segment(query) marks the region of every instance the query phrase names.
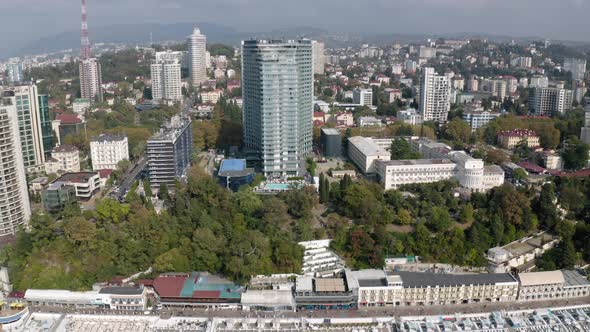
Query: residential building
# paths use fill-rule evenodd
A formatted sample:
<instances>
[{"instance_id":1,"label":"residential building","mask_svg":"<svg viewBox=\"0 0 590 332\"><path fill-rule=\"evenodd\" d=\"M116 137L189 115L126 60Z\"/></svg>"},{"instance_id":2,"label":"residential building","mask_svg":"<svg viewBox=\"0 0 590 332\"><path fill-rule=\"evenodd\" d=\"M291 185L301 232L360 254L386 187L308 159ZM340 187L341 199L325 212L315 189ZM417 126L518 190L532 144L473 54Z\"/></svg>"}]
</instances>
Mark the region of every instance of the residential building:
<instances>
[{"instance_id":1,"label":"residential building","mask_svg":"<svg viewBox=\"0 0 590 332\"><path fill-rule=\"evenodd\" d=\"M24 80L24 67L22 62L9 62L7 66L8 78L8 82L13 83L15 83L20 82Z\"/></svg>"},{"instance_id":2,"label":"residential building","mask_svg":"<svg viewBox=\"0 0 590 332\"><path fill-rule=\"evenodd\" d=\"M587 102L587 103L584 115L584 124L582 128L581 129L580 139L586 144L590 144L590 103Z\"/></svg>"},{"instance_id":3,"label":"residential building","mask_svg":"<svg viewBox=\"0 0 590 332\"><path fill-rule=\"evenodd\" d=\"M498 133L497 140L499 145L504 148L508 149L512 149L516 147L520 143L524 141L527 143L527 146L532 148L540 146L539 140L539 136L534 131L526 129L516 129L514 130L502 131Z\"/></svg>"},{"instance_id":4,"label":"residential building","mask_svg":"<svg viewBox=\"0 0 590 332\"><path fill-rule=\"evenodd\" d=\"M395 100L401 100L402 96L402 94L401 90L397 89L387 88L384 90L385 96L386 98L388 103L393 103L397 101Z\"/></svg>"},{"instance_id":5,"label":"residential building","mask_svg":"<svg viewBox=\"0 0 590 332\"><path fill-rule=\"evenodd\" d=\"M582 103L583 99L586 94L588 90L586 86L585 81L581 80L574 80L572 83L573 96L573 100L578 104Z\"/></svg>"},{"instance_id":6,"label":"residential building","mask_svg":"<svg viewBox=\"0 0 590 332\"><path fill-rule=\"evenodd\" d=\"M548 88L549 86L549 82L548 77L541 75L533 75L530 80L529 87L534 88Z\"/></svg>"},{"instance_id":7,"label":"residential building","mask_svg":"<svg viewBox=\"0 0 590 332\"><path fill-rule=\"evenodd\" d=\"M511 275L507 273L490 274L492 273L454 274L423 272L389 271L369 270L354 271L359 286L358 293L359 308L375 306L400 306L423 305L448 305L469 303L502 302L516 301L518 294L518 281Z\"/></svg>"},{"instance_id":8,"label":"residential building","mask_svg":"<svg viewBox=\"0 0 590 332\"><path fill-rule=\"evenodd\" d=\"M54 148L51 154L51 158L48 159L45 164L45 171L47 174L58 173L80 172L80 162L79 153L78 149L74 146L70 145L61 145Z\"/></svg>"},{"instance_id":9,"label":"residential building","mask_svg":"<svg viewBox=\"0 0 590 332\"><path fill-rule=\"evenodd\" d=\"M379 127L383 126L383 123L381 119L374 117L370 116L367 116L363 117L359 117L357 120L358 126L362 128L363 127Z\"/></svg>"},{"instance_id":10,"label":"residential building","mask_svg":"<svg viewBox=\"0 0 590 332\"><path fill-rule=\"evenodd\" d=\"M330 277L343 272L345 268L345 264L344 260L331 250L330 247L331 239L325 239L323 240L319 240L299 242L299 245L304 248L303 261L301 271L303 275L311 277Z\"/></svg>"},{"instance_id":11,"label":"residential building","mask_svg":"<svg viewBox=\"0 0 590 332\"><path fill-rule=\"evenodd\" d=\"M254 179L255 174L254 169L246 167L246 159L223 159L219 168L217 175L219 179L221 185L233 191L237 191L243 186L251 184Z\"/></svg>"},{"instance_id":12,"label":"residential building","mask_svg":"<svg viewBox=\"0 0 590 332\"><path fill-rule=\"evenodd\" d=\"M20 226L27 226L31 214L31 210L27 186L23 157L20 140L21 136L19 128L20 115L17 109L16 96L8 94L3 96L0 100L0 155L2 155L0 162L0 192L3 192L0 196L0 237L15 235Z\"/></svg>"},{"instance_id":13,"label":"residential building","mask_svg":"<svg viewBox=\"0 0 590 332\"><path fill-rule=\"evenodd\" d=\"M47 213L52 214L57 214L61 212L68 206L72 204L77 204L78 200L76 196L76 188L72 185L66 182L56 182L50 184L45 188L41 192L41 197L43 208Z\"/></svg>"},{"instance_id":14,"label":"residential building","mask_svg":"<svg viewBox=\"0 0 590 332\"><path fill-rule=\"evenodd\" d=\"M375 160L383 160L387 161L390 160L391 156L390 152L378 145L370 138L358 136L348 138L348 158L365 174L374 174L377 170L375 164Z\"/></svg>"},{"instance_id":15,"label":"residential building","mask_svg":"<svg viewBox=\"0 0 590 332\"><path fill-rule=\"evenodd\" d=\"M342 147L342 138L339 130L331 128L322 128L320 138L320 144L322 148L322 155L327 158L336 157L341 157L342 151L341 153Z\"/></svg>"},{"instance_id":16,"label":"residential building","mask_svg":"<svg viewBox=\"0 0 590 332\"><path fill-rule=\"evenodd\" d=\"M176 181L185 178L187 169L190 165L190 160L192 152L192 137L191 118L186 116L178 115L172 118L168 123L164 124L160 131L150 138L147 142L147 147L146 152L149 178L152 188L159 188L161 184L165 184L169 187L173 187Z\"/></svg>"},{"instance_id":17,"label":"residential building","mask_svg":"<svg viewBox=\"0 0 590 332\"><path fill-rule=\"evenodd\" d=\"M91 139L90 144L90 150L93 170L109 169L116 170L119 162L123 160L129 160L129 156L128 139L126 135L110 134L102 134Z\"/></svg>"},{"instance_id":18,"label":"residential building","mask_svg":"<svg viewBox=\"0 0 590 332\"><path fill-rule=\"evenodd\" d=\"M358 105L365 106L373 106L373 93L372 89L364 89L358 88L353 90L353 103Z\"/></svg>"},{"instance_id":19,"label":"residential building","mask_svg":"<svg viewBox=\"0 0 590 332\"><path fill-rule=\"evenodd\" d=\"M563 114L572 109L573 95L572 90L560 88L552 88L548 87L542 88L540 87L530 88L529 95L529 111L534 114L543 116L558 115Z\"/></svg>"},{"instance_id":20,"label":"residential building","mask_svg":"<svg viewBox=\"0 0 590 332\"><path fill-rule=\"evenodd\" d=\"M320 75L324 74L325 66L325 46L324 42L317 41L313 40L312 43L313 65L313 70L314 74L318 74Z\"/></svg>"},{"instance_id":21,"label":"residential building","mask_svg":"<svg viewBox=\"0 0 590 332\"><path fill-rule=\"evenodd\" d=\"M457 164L448 159L418 159L414 160L376 160L374 164L380 183L384 186L385 190L396 189L405 184L428 183L451 179L456 177L458 171Z\"/></svg>"},{"instance_id":22,"label":"residential building","mask_svg":"<svg viewBox=\"0 0 590 332\"><path fill-rule=\"evenodd\" d=\"M415 109L408 109L406 110L398 111L397 116L397 120L403 123L409 124L412 125L421 125L423 121L422 115Z\"/></svg>"},{"instance_id":23,"label":"residential building","mask_svg":"<svg viewBox=\"0 0 590 332\"><path fill-rule=\"evenodd\" d=\"M555 299L569 299L587 297L590 293L590 284L586 278L575 271L571 270L557 270L553 271L529 272L517 274L520 282L518 301L549 301Z\"/></svg>"},{"instance_id":24,"label":"residential building","mask_svg":"<svg viewBox=\"0 0 590 332\"><path fill-rule=\"evenodd\" d=\"M451 94L450 83L448 77L436 75L434 68L428 67L423 69L420 87L420 98L419 109L424 121L435 121L441 123L447 121L448 112L450 111L450 92Z\"/></svg>"},{"instance_id":25,"label":"residential building","mask_svg":"<svg viewBox=\"0 0 590 332\"><path fill-rule=\"evenodd\" d=\"M330 117L328 121L334 120L336 124L337 127L350 127L354 125L354 117L352 113L353 112L339 112L334 115Z\"/></svg>"},{"instance_id":26,"label":"residential building","mask_svg":"<svg viewBox=\"0 0 590 332\"><path fill-rule=\"evenodd\" d=\"M486 111L482 109L480 110L467 111L463 113L463 120L467 122L470 126L473 133L478 129L483 127L492 120L496 118L501 116L501 113L497 112Z\"/></svg>"},{"instance_id":27,"label":"residential building","mask_svg":"<svg viewBox=\"0 0 590 332\"><path fill-rule=\"evenodd\" d=\"M530 57L524 57L520 56L522 57L517 57L513 59L510 61L510 65L513 67L522 68L531 68L532 66L532 58Z\"/></svg>"},{"instance_id":28,"label":"residential building","mask_svg":"<svg viewBox=\"0 0 590 332\"><path fill-rule=\"evenodd\" d=\"M66 173L51 183L50 187L59 183L67 185L73 186L75 190L76 196L78 200L86 201L93 197L95 193L99 191L101 186L100 175L96 172L74 172L72 173Z\"/></svg>"},{"instance_id":29,"label":"residential building","mask_svg":"<svg viewBox=\"0 0 590 332\"><path fill-rule=\"evenodd\" d=\"M41 192L49 182L47 177L37 177L29 182L29 193L32 195L36 195L41 193Z\"/></svg>"},{"instance_id":30,"label":"residential building","mask_svg":"<svg viewBox=\"0 0 590 332\"><path fill-rule=\"evenodd\" d=\"M202 103L209 104L216 104L219 100L221 97L223 93L223 91L219 89L214 89L216 90L200 92L199 95L200 98Z\"/></svg>"},{"instance_id":31,"label":"residential building","mask_svg":"<svg viewBox=\"0 0 590 332\"><path fill-rule=\"evenodd\" d=\"M181 65L180 61L170 56L164 55L158 56L159 51L156 55L156 60L153 61L150 67L151 73L152 99L159 101L163 100L175 102L182 99Z\"/></svg>"},{"instance_id":32,"label":"residential building","mask_svg":"<svg viewBox=\"0 0 590 332\"><path fill-rule=\"evenodd\" d=\"M79 64L80 80L81 97L94 101L101 102L103 101L102 88L102 77L101 66L99 62L96 58L89 58L87 59L82 59Z\"/></svg>"},{"instance_id":33,"label":"residential building","mask_svg":"<svg viewBox=\"0 0 590 332\"><path fill-rule=\"evenodd\" d=\"M532 270L535 266L535 259L541 256L548 250L554 247L560 240L546 233L540 233L533 236L523 238L501 247L495 247L488 250L486 257L488 261L488 270L493 273L498 273L509 272L513 270L521 272Z\"/></svg>"},{"instance_id":34,"label":"residential building","mask_svg":"<svg viewBox=\"0 0 590 332\"><path fill-rule=\"evenodd\" d=\"M192 85L196 87L200 86L203 82L207 80L207 73L206 50L206 37L202 34L198 28L194 28L193 32L188 38L189 64L189 69L191 81Z\"/></svg>"},{"instance_id":35,"label":"residential building","mask_svg":"<svg viewBox=\"0 0 590 332\"><path fill-rule=\"evenodd\" d=\"M55 144L53 134L52 121L49 115L49 103L47 95L39 95L38 99L39 101L39 118L41 126L41 130L43 150L46 158L49 155Z\"/></svg>"},{"instance_id":36,"label":"residential building","mask_svg":"<svg viewBox=\"0 0 590 332\"><path fill-rule=\"evenodd\" d=\"M53 143L60 144L65 141L65 138L70 135L77 135L86 132L86 122L81 118L77 115L71 114L59 114L56 119L52 121L52 129L56 134L58 141Z\"/></svg>"},{"instance_id":37,"label":"residential building","mask_svg":"<svg viewBox=\"0 0 590 332\"><path fill-rule=\"evenodd\" d=\"M28 84L18 85L7 89L2 92L5 97L14 97L19 126L20 141L23 160L27 173L40 170L45 160L46 151L44 149L44 137L42 129L42 117L49 114L43 113L48 110L45 103L41 110L39 102L46 99L40 99L37 90L37 85L30 83Z\"/></svg>"},{"instance_id":38,"label":"residential building","mask_svg":"<svg viewBox=\"0 0 590 332\"><path fill-rule=\"evenodd\" d=\"M575 80L583 80L585 77L587 62L586 64L586 59L569 58L565 58L564 61L564 70L568 71L572 73L572 79Z\"/></svg>"},{"instance_id":39,"label":"residential building","mask_svg":"<svg viewBox=\"0 0 590 332\"><path fill-rule=\"evenodd\" d=\"M314 83L313 82L312 45L311 40L250 40L242 42L242 79L244 142L248 154L254 159L260 161L260 169L265 175L284 176L296 176L305 174L305 158L312 150L312 124Z\"/></svg>"},{"instance_id":40,"label":"residential building","mask_svg":"<svg viewBox=\"0 0 590 332\"><path fill-rule=\"evenodd\" d=\"M434 58L436 55L436 48L424 46L420 46L419 51L419 58L428 59Z\"/></svg>"},{"instance_id":41,"label":"residential building","mask_svg":"<svg viewBox=\"0 0 590 332\"><path fill-rule=\"evenodd\" d=\"M562 170L563 168L563 160L560 155L552 151L548 151L543 153L542 156L544 163L545 168L551 170Z\"/></svg>"}]
</instances>

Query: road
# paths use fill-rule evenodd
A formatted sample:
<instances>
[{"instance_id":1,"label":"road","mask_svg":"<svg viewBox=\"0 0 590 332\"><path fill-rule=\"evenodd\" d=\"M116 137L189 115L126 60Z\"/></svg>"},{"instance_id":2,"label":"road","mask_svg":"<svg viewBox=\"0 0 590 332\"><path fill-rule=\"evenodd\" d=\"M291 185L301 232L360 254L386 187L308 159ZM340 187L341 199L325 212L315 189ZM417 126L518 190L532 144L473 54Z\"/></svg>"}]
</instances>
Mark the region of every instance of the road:
<instances>
[{"instance_id":1,"label":"road","mask_svg":"<svg viewBox=\"0 0 590 332\"><path fill-rule=\"evenodd\" d=\"M139 176L142 170L146 167L147 161L146 156L141 156L138 161L134 163L133 167L127 172L123 178L124 179L121 185L108 195L115 196L119 199L123 199L125 195L128 191L134 182L139 179Z\"/></svg>"},{"instance_id":2,"label":"road","mask_svg":"<svg viewBox=\"0 0 590 332\"><path fill-rule=\"evenodd\" d=\"M274 312L252 311L245 311L222 309L215 310L211 309L164 309L150 313L162 317L178 316L189 317L204 317L209 318L220 317L272 317L295 318L307 317L312 318L342 318L365 317L392 317L434 315L446 315L478 313L500 311L511 311L582 305L590 303L590 297L575 299L547 301L488 303L477 303L440 306L412 306L392 308L380 307L356 310L321 310L290 312L286 311ZM92 309L57 308L44 306L31 308L32 311L39 312L71 314L87 314L120 315L128 314L143 315L143 311L133 312L116 310Z\"/></svg>"}]
</instances>

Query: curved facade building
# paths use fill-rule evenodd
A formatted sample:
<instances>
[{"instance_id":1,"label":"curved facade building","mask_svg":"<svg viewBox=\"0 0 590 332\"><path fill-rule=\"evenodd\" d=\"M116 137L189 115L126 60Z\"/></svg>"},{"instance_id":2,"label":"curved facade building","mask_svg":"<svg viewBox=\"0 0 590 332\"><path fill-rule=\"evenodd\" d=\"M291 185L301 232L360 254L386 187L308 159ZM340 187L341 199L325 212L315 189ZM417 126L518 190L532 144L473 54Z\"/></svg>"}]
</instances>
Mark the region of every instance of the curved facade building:
<instances>
[{"instance_id":1,"label":"curved facade building","mask_svg":"<svg viewBox=\"0 0 590 332\"><path fill-rule=\"evenodd\" d=\"M202 34L198 28L194 28L193 32L188 38L189 64L189 69L191 81L194 87L198 87L202 83L207 80L206 61L206 37Z\"/></svg>"},{"instance_id":2,"label":"curved facade building","mask_svg":"<svg viewBox=\"0 0 590 332\"><path fill-rule=\"evenodd\" d=\"M14 96L5 97L0 100L0 154L3 158L0 158L0 237L14 235L20 226L27 224L31 214L23 158L20 149L19 125L17 117L16 102Z\"/></svg>"}]
</instances>

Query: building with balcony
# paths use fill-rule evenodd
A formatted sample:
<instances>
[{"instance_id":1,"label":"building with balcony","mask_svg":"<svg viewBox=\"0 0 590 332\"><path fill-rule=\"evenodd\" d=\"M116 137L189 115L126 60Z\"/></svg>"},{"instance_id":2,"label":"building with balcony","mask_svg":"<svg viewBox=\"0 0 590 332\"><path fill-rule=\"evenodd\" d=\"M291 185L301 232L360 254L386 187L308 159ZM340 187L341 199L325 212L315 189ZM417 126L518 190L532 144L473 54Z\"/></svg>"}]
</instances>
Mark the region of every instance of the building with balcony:
<instances>
[{"instance_id":1,"label":"building with balcony","mask_svg":"<svg viewBox=\"0 0 590 332\"><path fill-rule=\"evenodd\" d=\"M553 271L531 272L517 274L520 282L520 287L518 301L547 301L561 299L568 299L586 297L590 294L590 284L586 278L575 271L569 270L557 270Z\"/></svg>"},{"instance_id":2,"label":"building with balcony","mask_svg":"<svg viewBox=\"0 0 590 332\"><path fill-rule=\"evenodd\" d=\"M79 150L75 146L69 145L61 145L54 148L51 154L51 158L48 158L45 164L45 173L50 174L55 173L55 174L59 173L80 172L80 165Z\"/></svg>"},{"instance_id":3,"label":"building with balcony","mask_svg":"<svg viewBox=\"0 0 590 332\"><path fill-rule=\"evenodd\" d=\"M108 134L102 134L91 139L90 144L90 150L93 170L109 169L113 170L117 169L117 164L123 160L129 160L129 156L128 139L126 135Z\"/></svg>"}]
</instances>

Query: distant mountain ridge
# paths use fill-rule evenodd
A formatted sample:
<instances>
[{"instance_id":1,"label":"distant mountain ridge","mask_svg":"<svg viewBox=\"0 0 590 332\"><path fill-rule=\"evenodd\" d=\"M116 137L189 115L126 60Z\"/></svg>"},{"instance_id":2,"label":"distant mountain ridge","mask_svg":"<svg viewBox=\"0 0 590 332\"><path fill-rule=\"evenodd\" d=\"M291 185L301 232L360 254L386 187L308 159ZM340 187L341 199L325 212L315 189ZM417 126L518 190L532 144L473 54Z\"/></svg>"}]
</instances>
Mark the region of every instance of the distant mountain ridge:
<instances>
[{"instance_id":1,"label":"distant mountain ridge","mask_svg":"<svg viewBox=\"0 0 590 332\"><path fill-rule=\"evenodd\" d=\"M150 40L150 32L155 43L170 40L184 40L187 36L191 34L193 27L198 27L206 35L209 40L216 42L229 42L233 43L239 40L240 34L235 30L231 28L219 25L207 23L182 23L168 24L147 23L143 24L123 24L95 27L90 27L90 40L92 44L101 43L140 43L147 44ZM53 35L42 38L30 43L11 54L0 54L0 56L10 56L28 54L37 54L62 50L67 49L76 49L80 47L80 31L72 30Z\"/></svg>"}]
</instances>

